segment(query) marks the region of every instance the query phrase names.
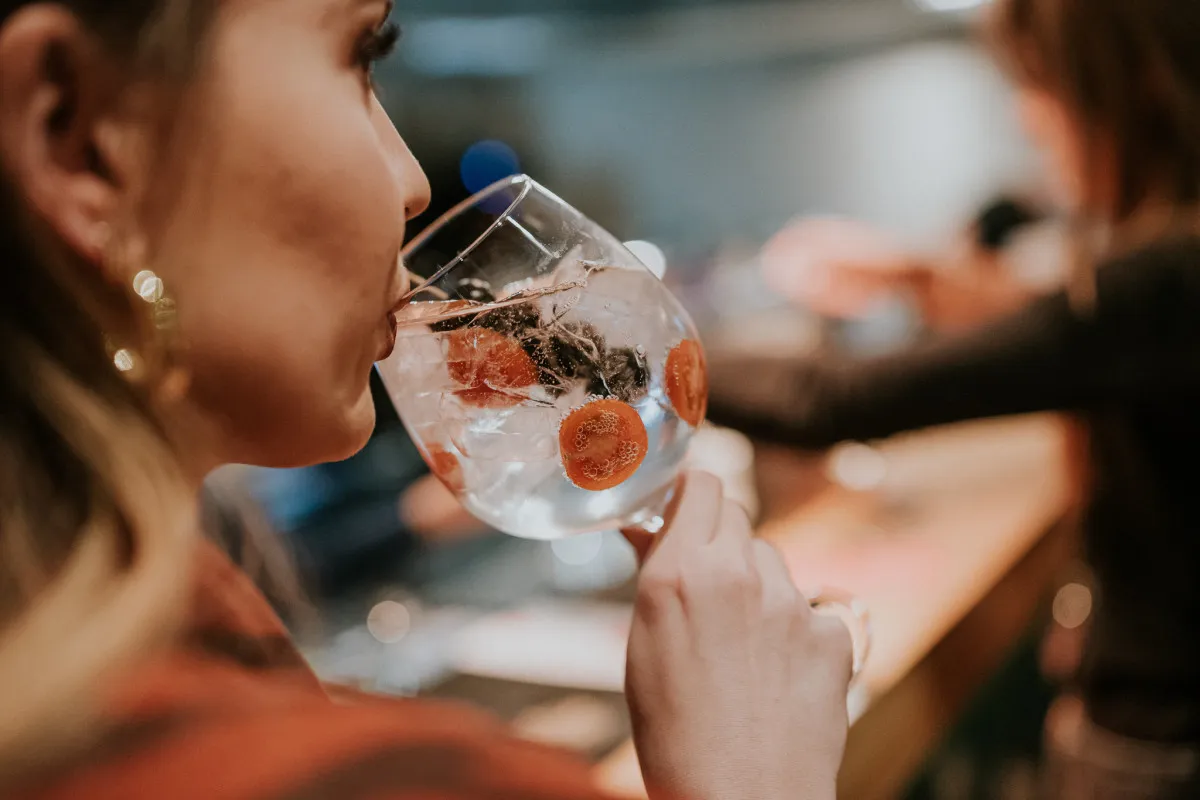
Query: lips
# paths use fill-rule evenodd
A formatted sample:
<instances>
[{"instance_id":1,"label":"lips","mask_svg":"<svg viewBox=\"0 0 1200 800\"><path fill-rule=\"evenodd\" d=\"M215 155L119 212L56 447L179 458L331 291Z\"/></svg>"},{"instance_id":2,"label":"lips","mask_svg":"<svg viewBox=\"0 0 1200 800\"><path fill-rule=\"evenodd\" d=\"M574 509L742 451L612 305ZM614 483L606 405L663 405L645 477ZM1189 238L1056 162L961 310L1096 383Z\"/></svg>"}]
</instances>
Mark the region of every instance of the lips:
<instances>
[{"instance_id":1,"label":"lips","mask_svg":"<svg viewBox=\"0 0 1200 800\"><path fill-rule=\"evenodd\" d=\"M398 323L395 311L386 316L386 338L378 356L377 361L382 361L390 357L395 348L397 337L397 327Z\"/></svg>"},{"instance_id":2,"label":"lips","mask_svg":"<svg viewBox=\"0 0 1200 800\"><path fill-rule=\"evenodd\" d=\"M387 336L377 361L382 361L389 357L394 350L397 339L398 314L405 305L412 282L411 275L404 266L398 255L395 262L398 266L395 276L397 285L391 299L385 319Z\"/></svg>"}]
</instances>

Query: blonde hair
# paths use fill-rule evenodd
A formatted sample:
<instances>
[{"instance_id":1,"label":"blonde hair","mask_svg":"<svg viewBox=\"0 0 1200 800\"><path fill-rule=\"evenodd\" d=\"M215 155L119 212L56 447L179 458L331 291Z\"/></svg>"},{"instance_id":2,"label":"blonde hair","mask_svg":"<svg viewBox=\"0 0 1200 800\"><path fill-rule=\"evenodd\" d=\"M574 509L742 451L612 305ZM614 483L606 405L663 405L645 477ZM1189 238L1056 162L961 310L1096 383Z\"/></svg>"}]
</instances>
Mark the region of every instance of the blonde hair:
<instances>
[{"instance_id":1,"label":"blonde hair","mask_svg":"<svg viewBox=\"0 0 1200 800\"><path fill-rule=\"evenodd\" d=\"M0 586L0 781L11 780L87 742L100 730L101 698L108 679L168 640L184 613L189 583L185 578L197 529L195 502L176 455L155 417L153 395L169 361L146 310L129 286L112 286L96 268L63 248L40 219L29 213L8 181L0 181ZM212 0L66 0L65 4L132 69L165 80L185 80L198 52L200 31L206 30ZM135 385L113 366L112 342L137 352L145 370ZM0 0L0 25L34 3Z\"/></svg>"}]
</instances>

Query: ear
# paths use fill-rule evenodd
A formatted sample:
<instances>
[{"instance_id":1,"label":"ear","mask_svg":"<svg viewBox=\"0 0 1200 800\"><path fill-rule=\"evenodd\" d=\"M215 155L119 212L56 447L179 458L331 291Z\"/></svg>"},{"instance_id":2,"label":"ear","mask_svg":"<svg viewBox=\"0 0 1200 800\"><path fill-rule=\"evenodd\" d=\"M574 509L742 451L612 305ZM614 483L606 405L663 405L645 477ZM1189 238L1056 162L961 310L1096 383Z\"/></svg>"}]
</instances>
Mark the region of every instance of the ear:
<instances>
[{"instance_id":1,"label":"ear","mask_svg":"<svg viewBox=\"0 0 1200 800\"><path fill-rule=\"evenodd\" d=\"M60 6L38 3L16 12L0 28L0 162L20 197L70 251L95 264L102 264L115 217L131 187L128 159L122 164L115 143L119 127L114 106L121 94L121 70L75 16Z\"/></svg>"}]
</instances>

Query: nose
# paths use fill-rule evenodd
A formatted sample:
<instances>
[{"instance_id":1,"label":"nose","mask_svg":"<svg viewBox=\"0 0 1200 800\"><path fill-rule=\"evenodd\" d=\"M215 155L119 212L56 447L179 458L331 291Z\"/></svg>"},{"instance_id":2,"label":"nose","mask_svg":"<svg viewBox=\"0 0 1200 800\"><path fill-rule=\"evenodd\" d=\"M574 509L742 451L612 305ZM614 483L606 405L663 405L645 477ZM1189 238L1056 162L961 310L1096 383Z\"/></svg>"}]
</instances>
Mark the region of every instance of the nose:
<instances>
[{"instance_id":1,"label":"nose","mask_svg":"<svg viewBox=\"0 0 1200 800\"><path fill-rule=\"evenodd\" d=\"M411 220L425 211L431 203L431 186L428 178L421 166L401 139L403 151L402 183L406 192L404 208L406 221Z\"/></svg>"},{"instance_id":2,"label":"nose","mask_svg":"<svg viewBox=\"0 0 1200 800\"><path fill-rule=\"evenodd\" d=\"M424 212L429 207L431 200L431 186L425 173L381 105L375 100L375 111L377 126L386 149L391 168L398 182L403 198L405 221L410 220Z\"/></svg>"},{"instance_id":3,"label":"nose","mask_svg":"<svg viewBox=\"0 0 1200 800\"><path fill-rule=\"evenodd\" d=\"M429 207L431 200L431 187L428 178L401 138L400 145L403 152L400 174L401 185L405 193L404 202L405 221L409 221L423 213ZM407 297L413 286L412 275L401 259L399 267L402 297Z\"/></svg>"}]
</instances>

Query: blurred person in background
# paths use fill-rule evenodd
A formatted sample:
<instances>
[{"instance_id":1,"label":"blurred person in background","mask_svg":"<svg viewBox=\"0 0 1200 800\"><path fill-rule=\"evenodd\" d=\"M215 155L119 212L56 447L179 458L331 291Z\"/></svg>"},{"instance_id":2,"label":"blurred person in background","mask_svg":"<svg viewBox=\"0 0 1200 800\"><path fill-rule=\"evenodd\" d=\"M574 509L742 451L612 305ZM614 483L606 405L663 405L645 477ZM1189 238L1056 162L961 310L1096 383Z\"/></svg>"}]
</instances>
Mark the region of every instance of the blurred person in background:
<instances>
[{"instance_id":1,"label":"blurred person in background","mask_svg":"<svg viewBox=\"0 0 1200 800\"><path fill-rule=\"evenodd\" d=\"M347 458L365 444L376 419L369 384L372 366L395 342L393 311L410 282L397 261L405 226L428 202L428 183L375 97L370 70L397 39L381 0L0 0L0 614L0 796L22 800L69 798L252 800L259 798L584 798L597 796L585 767L553 751L522 743L465 710L360 697L336 705L298 654L260 592L203 533L196 502L207 473L228 462L285 468ZM813 614L775 551L752 540L749 522L712 477L694 473L685 480L671 522L644 565L629 647L628 692L645 777L656 793L699 800L832 798L846 735L851 639L839 621Z\"/></svg>"},{"instance_id":2,"label":"blurred person in background","mask_svg":"<svg viewBox=\"0 0 1200 800\"><path fill-rule=\"evenodd\" d=\"M1086 553L1096 581L1096 603L1077 681L1081 700L1065 699L1052 710L1047 726L1049 796L1064 798L1187 797L1200 795L1200 512L1195 488L1200 482L1200 48L1200 5L1192 0L999 0L989 26L996 49L1018 81L1022 115L1073 215L1075 263L1063 288L965 333L943 337L902 352L871 360L821 359L806 363L735 359L713 364L712 418L746 432L808 448L824 448L846 440L871 440L918 428L982 417L1056 410L1079 413L1086 422L1088 467L1083 525Z\"/></svg>"},{"instance_id":3,"label":"blurred person in background","mask_svg":"<svg viewBox=\"0 0 1200 800\"><path fill-rule=\"evenodd\" d=\"M1056 227L1037 206L1015 197L1002 196L985 205L943 252L921 253L904 247L868 225L841 218L803 218L785 228L768 243L761 255L765 277L773 290L814 311L832 318L855 318L868 315L878 304L896 296L914 302L922 324L931 331L958 332L1021 307L1038 294L1060 287L1064 254Z\"/></svg>"}]
</instances>

